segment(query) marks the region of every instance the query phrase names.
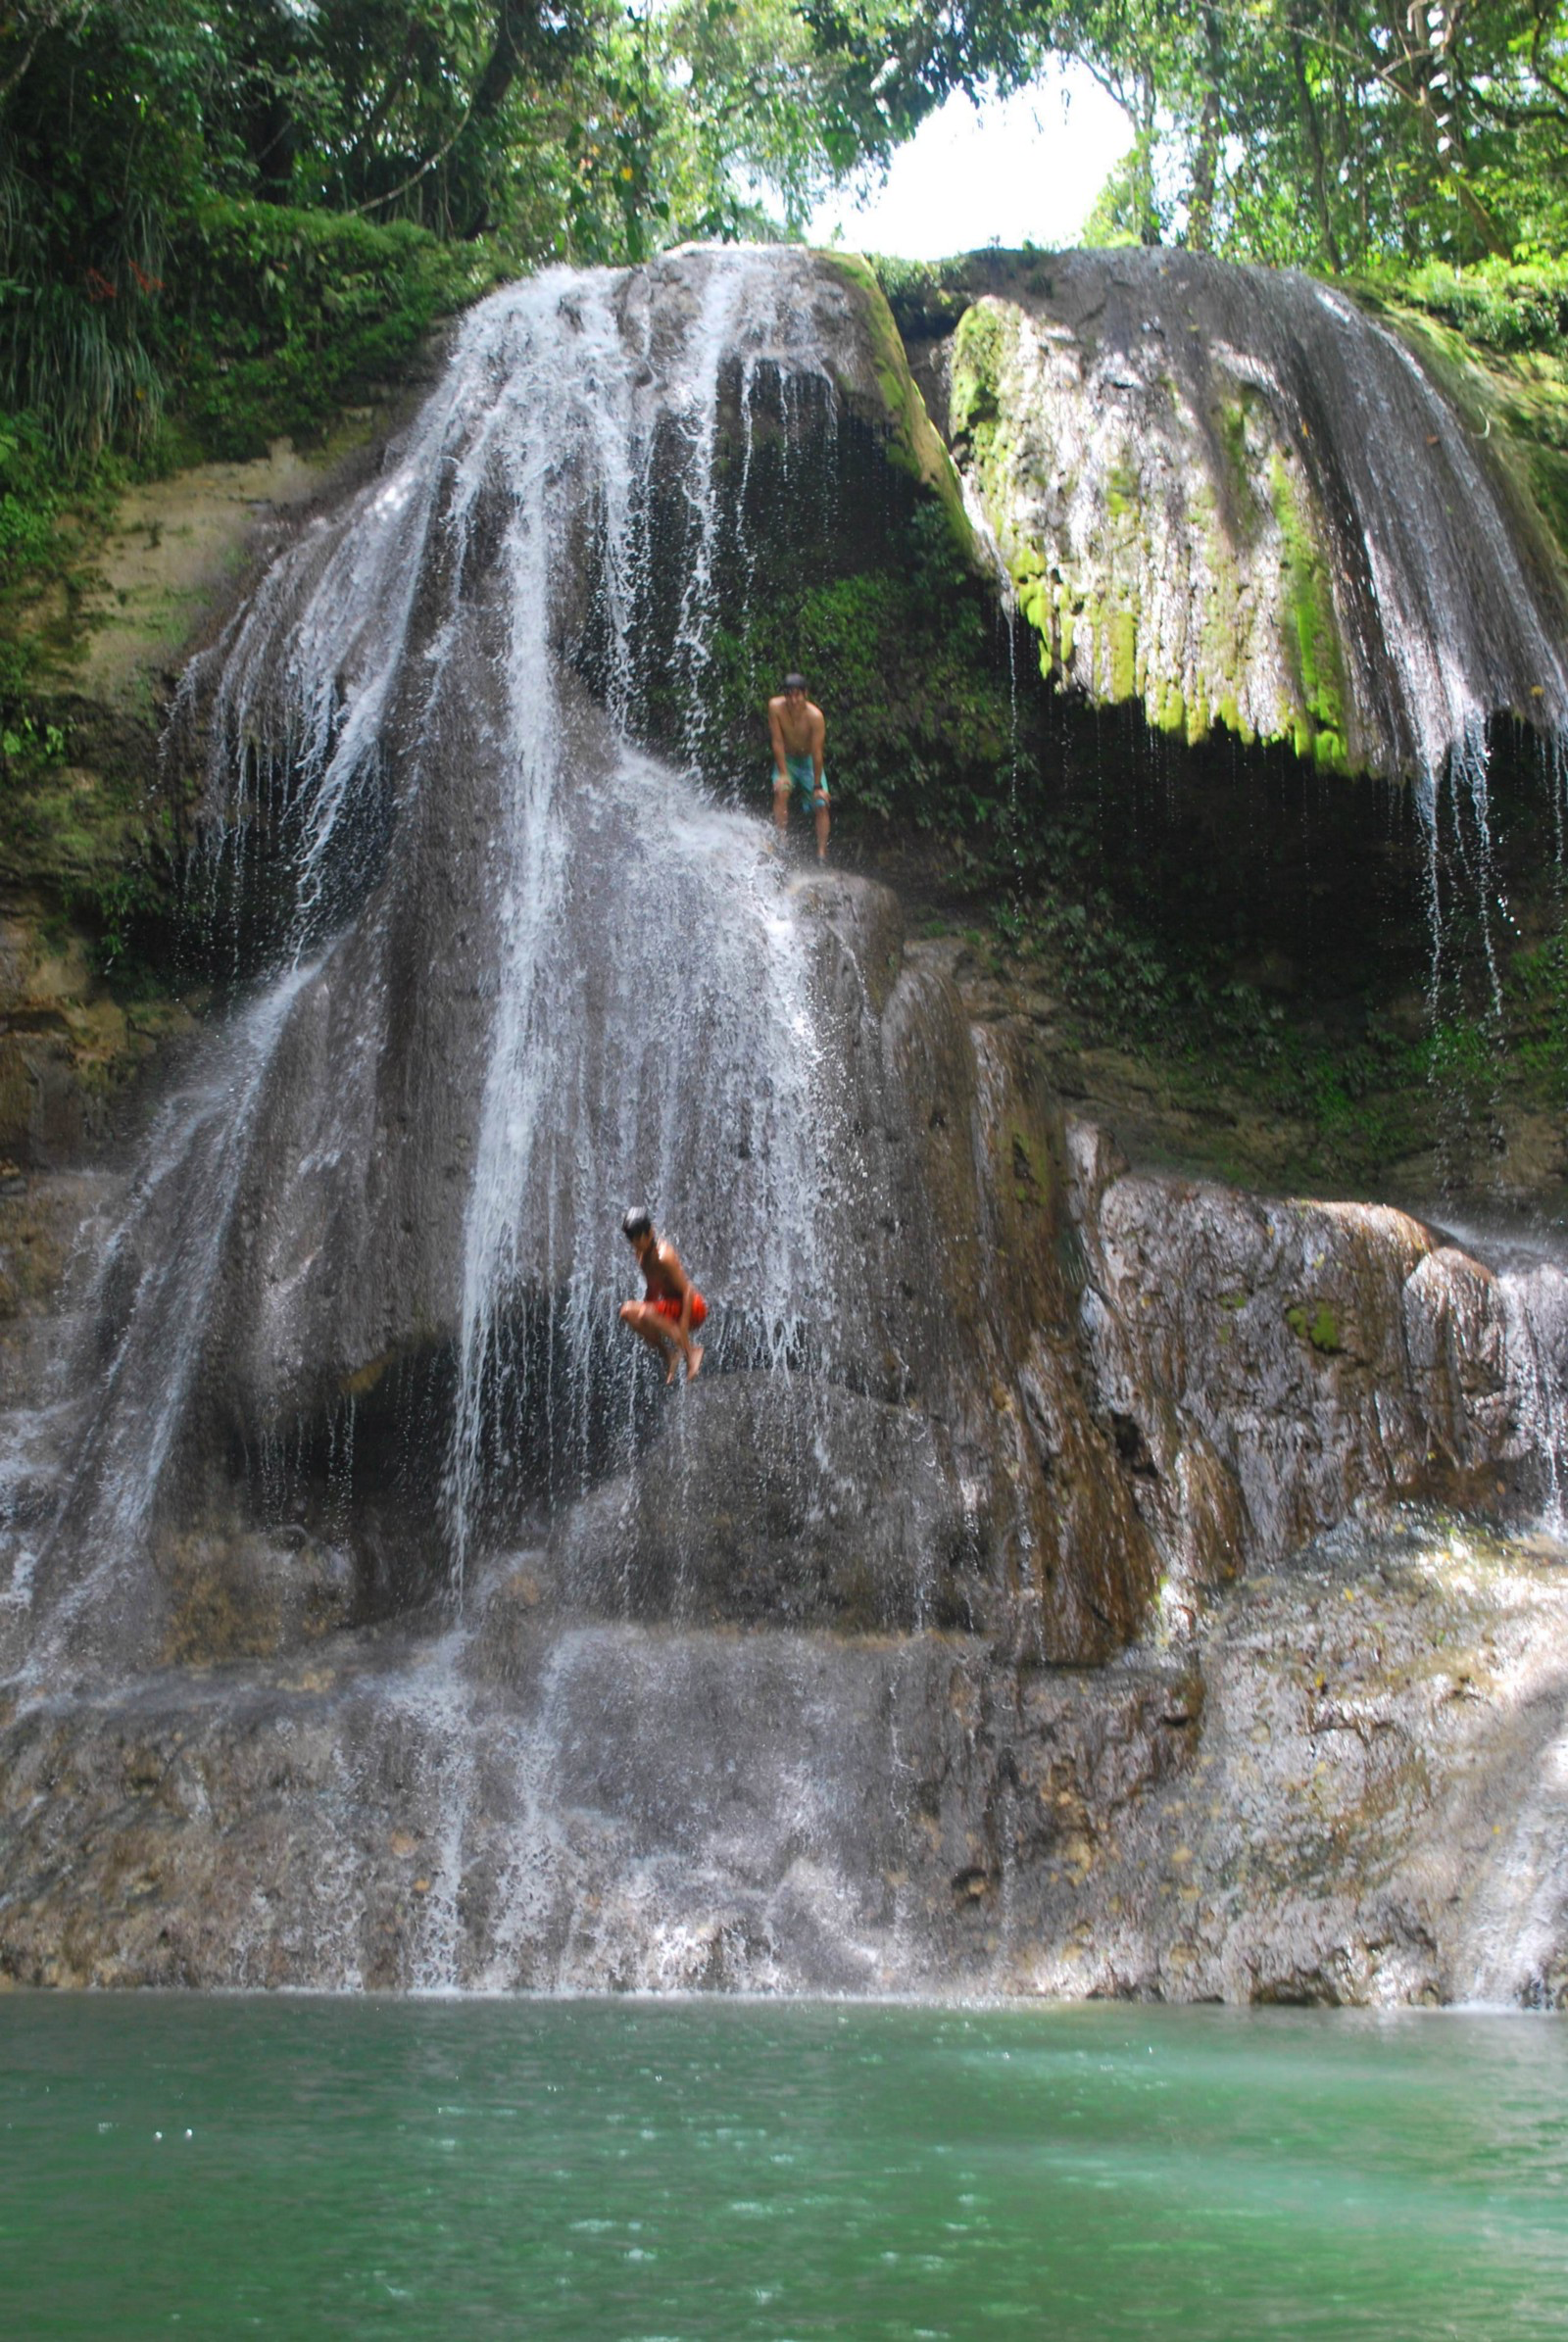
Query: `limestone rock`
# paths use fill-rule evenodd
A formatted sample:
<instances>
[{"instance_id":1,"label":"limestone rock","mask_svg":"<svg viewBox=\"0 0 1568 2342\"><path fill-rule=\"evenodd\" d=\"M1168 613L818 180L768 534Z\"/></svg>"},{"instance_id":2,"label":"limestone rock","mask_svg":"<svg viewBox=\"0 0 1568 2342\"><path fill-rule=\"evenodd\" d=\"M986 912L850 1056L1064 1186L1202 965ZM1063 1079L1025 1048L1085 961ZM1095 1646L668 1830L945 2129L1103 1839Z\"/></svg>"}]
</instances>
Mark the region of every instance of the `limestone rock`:
<instances>
[{"instance_id":1,"label":"limestone rock","mask_svg":"<svg viewBox=\"0 0 1568 2342\"><path fill-rule=\"evenodd\" d=\"M1542 529L1520 528L1516 491L1391 325L1371 318L1342 292L1285 272L1239 268L1181 252L1064 253L1006 272L961 317L951 354L952 435L1040 639L1042 667L1097 701L1140 701L1151 722L1194 742L1222 722L1244 740L1285 740L1326 768L1431 776L1497 712L1560 731L1568 711L1568 676L1559 652L1564 595Z\"/></svg>"}]
</instances>

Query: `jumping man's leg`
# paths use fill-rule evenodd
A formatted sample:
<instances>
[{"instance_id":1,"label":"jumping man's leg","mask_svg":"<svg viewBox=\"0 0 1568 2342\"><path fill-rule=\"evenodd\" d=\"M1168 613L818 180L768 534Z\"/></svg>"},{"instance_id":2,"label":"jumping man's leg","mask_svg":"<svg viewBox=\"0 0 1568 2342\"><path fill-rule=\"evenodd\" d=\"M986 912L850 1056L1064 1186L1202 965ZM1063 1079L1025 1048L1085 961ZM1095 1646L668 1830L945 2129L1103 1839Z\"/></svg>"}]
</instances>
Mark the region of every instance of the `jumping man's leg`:
<instances>
[{"instance_id":1,"label":"jumping man's leg","mask_svg":"<svg viewBox=\"0 0 1568 2342\"><path fill-rule=\"evenodd\" d=\"M682 1355L686 1354L690 1374L689 1342L684 1341L678 1324L673 1324L648 1302L628 1301L622 1304L619 1315L622 1322L652 1348L657 1349L667 1363L666 1382L673 1382Z\"/></svg>"}]
</instances>

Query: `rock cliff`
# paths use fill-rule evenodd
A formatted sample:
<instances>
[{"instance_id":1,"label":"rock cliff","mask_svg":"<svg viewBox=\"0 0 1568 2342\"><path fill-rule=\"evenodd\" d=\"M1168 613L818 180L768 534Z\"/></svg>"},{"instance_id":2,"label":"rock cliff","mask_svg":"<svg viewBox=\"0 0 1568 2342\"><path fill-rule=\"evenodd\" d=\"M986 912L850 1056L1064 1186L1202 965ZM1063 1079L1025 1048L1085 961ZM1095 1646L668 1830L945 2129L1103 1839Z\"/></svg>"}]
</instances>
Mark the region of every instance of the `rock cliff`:
<instances>
[{"instance_id":1,"label":"rock cliff","mask_svg":"<svg viewBox=\"0 0 1568 2342\"><path fill-rule=\"evenodd\" d=\"M1444 397L1392 325L1370 317L1346 294L1293 274L1238 268L1176 252L1048 255L965 309L948 365L953 437L1038 637L1044 669L1100 702L1141 701L1152 723L1196 742L1220 722L1245 741L1284 741L1330 769L1433 777L1499 713L1557 733L1568 716L1561 564L1526 490L1482 429Z\"/></svg>"},{"instance_id":2,"label":"rock cliff","mask_svg":"<svg viewBox=\"0 0 1568 2342\"><path fill-rule=\"evenodd\" d=\"M778 559L888 561L931 521L964 562L973 547L881 300L861 272L798 255L687 252L636 272L556 271L475 311L438 386L377 472L301 529L183 685L172 745L201 775L193 891L235 1000L175 1063L133 1160L28 1191L40 1241L8 1339L0 1644L0 1974L41 1981L1154 1992L1333 1999L1559 1995L1557 1545L1517 1532L1557 1503L1568 1286L1547 1260L1494 1269L1426 1222L1381 1205L1255 1196L1126 1163L1112 1134L1062 1108L1035 1018L867 877L808 870L712 779L708 703ZM1323 536L1314 572L1359 647L1332 725L1258 616L1246 673L1361 764L1422 762L1440 707L1420 678L1452 652L1460 692L1531 711L1542 603L1505 639L1484 595L1465 634L1441 563L1393 632L1349 547ZM702 1381L668 1391L615 1322L629 1278L618 1216L644 1198L680 1242L713 1310ZM1341 402L1265 462L1319 496L1378 469L1353 435L1398 354L1354 346ZM1203 274L1204 343L1173 369L1200 405L1220 375L1256 382L1264 289ZM1118 256L1061 268L1091 375L1152 289ZM994 330L998 368L1062 360L1062 331L978 304L955 364ZM1255 583L1296 559L1279 507L1257 508ZM1163 512L1191 551L1187 462L1166 430ZM1267 331L1302 356L1309 290L1286 284ZM1436 393L1383 401L1396 453ZM1140 375L1148 439L1173 391ZM1486 560L1536 558L1480 530Z\"/></svg>"}]
</instances>

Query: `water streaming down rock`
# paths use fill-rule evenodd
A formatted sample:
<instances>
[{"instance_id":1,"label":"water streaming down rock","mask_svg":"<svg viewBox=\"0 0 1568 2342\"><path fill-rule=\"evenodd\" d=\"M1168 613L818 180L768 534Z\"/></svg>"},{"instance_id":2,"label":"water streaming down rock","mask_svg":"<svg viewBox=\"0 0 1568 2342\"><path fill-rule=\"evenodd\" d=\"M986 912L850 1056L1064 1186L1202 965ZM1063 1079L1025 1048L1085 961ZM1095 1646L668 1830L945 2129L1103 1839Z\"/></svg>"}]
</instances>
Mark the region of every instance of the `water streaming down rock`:
<instances>
[{"instance_id":1,"label":"water streaming down rock","mask_svg":"<svg viewBox=\"0 0 1568 2342\"><path fill-rule=\"evenodd\" d=\"M1539 523L1469 419L1444 397L1396 333L1338 291L1291 272L1239 268L1177 252L1049 255L976 301L959 323L952 364L954 431L1052 666L1094 698L1141 700L1152 722L1195 740L1220 721L1246 739L1292 739L1304 754L1362 772L1431 777L1500 712L1559 737L1568 725L1561 575Z\"/></svg>"},{"instance_id":2,"label":"water streaming down rock","mask_svg":"<svg viewBox=\"0 0 1568 2342\"><path fill-rule=\"evenodd\" d=\"M1292 272L1231 267L1171 251L1045 256L1026 270L1008 265L960 321L952 358L953 418L961 464L1014 575L1047 670L1098 702L1140 702L1152 725L1194 742L1223 724L1245 741L1284 741L1324 768L1409 780L1427 838L1428 994L1434 1022L1463 1006L1496 1028L1508 917L1495 867L1489 792L1489 732L1500 718L1533 728L1550 757L1568 727L1564 584L1560 564L1484 420L1446 398L1396 329L1337 290ZM1480 964L1468 986L1455 937L1474 924Z\"/></svg>"},{"instance_id":3,"label":"water streaming down rock","mask_svg":"<svg viewBox=\"0 0 1568 2342\"><path fill-rule=\"evenodd\" d=\"M445 380L376 480L305 531L186 686L182 719L207 751L205 884L253 994L194 1056L97 1271L65 1504L17 1526L5 1643L20 1699L4 1732L3 1957L13 1974L355 1985L932 1985L1240 1991L1286 1975L1277 1898L1183 1957L1141 1865L1180 1849L1176 1811L1214 1748L1243 1782L1248 1699L1231 1581L1276 1570L1361 1505L1509 1475L1540 1497L1557 1466L1561 1278L1500 1280L1413 1221L1372 1208L1262 1202L1127 1168L1049 1095L1026 1022L964 999L952 946L908 943L893 896L846 876L807 876L697 781L718 597L764 581L791 528L832 526L838 462L882 462L886 362L851 277L803 254L680 253L641 272L553 271L473 313ZM619 1213L644 1196L680 1241L714 1307L708 1372L667 1397L614 1323L628 1279ZM1448 1989L1458 1953L1397 1963L1397 1990Z\"/></svg>"},{"instance_id":4,"label":"water streaming down rock","mask_svg":"<svg viewBox=\"0 0 1568 2342\"><path fill-rule=\"evenodd\" d=\"M672 566L689 574L675 634L681 672L701 661L713 543L723 519L712 474L718 368L745 353L741 399L750 429L759 396L830 385L833 285L733 256L639 278L553 274L489 304L465 330L448 379L382 478L283 559L185 697L210 729L206 880L220 912L258 895L284 971L233 1030L244 1096L230 1102L220 1173L205 1160L207 1114L188 1112L108 1261L106 1292L136 1245L159 1259L128 1306L105 1400L108 1448L99 1533L122 1556L146 1522L202 1347L205 1407L251 1437L365 1386L408 1348L454 1350L457 1391L444 1488L447 1539L461 1577L486 1474L580 1485L609 1411L619 1212L646 1188L729 1311L731 1352L770 1363L840 1321L827 1285L834 1246L816 1224L833 1112L813 1096L817 1067L805 944L760 832L695 798L594 710L567 665L570 629L597 618L611 709L624 715L639 690L633 636ZM156 1218L174 1192L200 1263L184 1266ZM683 500L686 525L656 560L648 540ZM516 1426L538 1411L545 1455L515 1453ZM157 1313L164 1294L179 1317L176 1372ZM333 932L340 943L312 967L301 960Z\"/></svg>"}]
</instances>

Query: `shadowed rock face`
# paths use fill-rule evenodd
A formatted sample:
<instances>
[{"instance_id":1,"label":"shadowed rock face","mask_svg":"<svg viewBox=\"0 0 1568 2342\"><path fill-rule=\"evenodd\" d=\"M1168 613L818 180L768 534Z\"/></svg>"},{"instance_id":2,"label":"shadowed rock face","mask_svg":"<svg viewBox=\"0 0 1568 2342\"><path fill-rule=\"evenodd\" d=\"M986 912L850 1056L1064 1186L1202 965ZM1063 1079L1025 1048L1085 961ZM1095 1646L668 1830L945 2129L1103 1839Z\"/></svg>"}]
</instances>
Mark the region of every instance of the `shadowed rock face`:
<instances>
[{"instance_id":1,"label":"shadowed rock face","mask_svg":"<svg viewBox=\"0 0 1568 2342\"><path fill-rule=\"evenodd\" d=\"M1195 255L1123 252L1053 255L975 303L960 321L951 358L953 433L1040 638L1043 666L1099 701L1141 700L1152 722L1196 741L1220 721L1247 740L1293 740L1299 753L1349 771L1432 777L1496 714L1508 713L1557 734L1568 720L1561 582L1544 535L1488 447L1440 394L1396 337L1338 292L1292 273L1232 267Z\"/></svg>"},{"instance_id":2,"label":"shadowed rock face","mask_svg":"<svg viewBox=\"0 0 1568 2342\"><path fill-rule=\"evenodd\" d=\"M1568 1321L1554 1269L1498 1277L1396 1211L1257 1198L1130 1171L1103 1134L1062 1116L1026 1020L964 999L950 947L911 942L885 888L799 865L633 738L653 692L633 619L654 600L662 666L696 701L714 617L699 589L736 516L720 489L764 429L800 456L878 395L884 351L846 278L800 256L684 254L632 276L560 271L475 313L449 379L377 482L301 540L234 626L205 698L215 897L272 944L271 974L184 1068L120 1211L65 1296L75 1357L52 1377L36 1325L7 1349L14 1406L0 1631L11 1678L0 1714L0 1972L27 1979L386 1985L1083 1989L1355 1997L1451 1992L1505 1958L1519 1865L1500 1851L1461 1910L1455 1869L1513 1768L1550 1744L1557 1587L1545 1564L1389 1510L1407 1500L1550 1495ZM667 1391L614 1316L632 1281L619 1214L645 1195L685 1253L711 1305L703 1378ZM1518 1990L1556 1992L1557 1906L1544 1887ZM1494 1704L1444 1687L1473 1682L1491 1637ZM1529 1829L1549 1836L1555 1811L1544 1772Z\"/></svg>"}]
</instances>

